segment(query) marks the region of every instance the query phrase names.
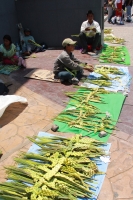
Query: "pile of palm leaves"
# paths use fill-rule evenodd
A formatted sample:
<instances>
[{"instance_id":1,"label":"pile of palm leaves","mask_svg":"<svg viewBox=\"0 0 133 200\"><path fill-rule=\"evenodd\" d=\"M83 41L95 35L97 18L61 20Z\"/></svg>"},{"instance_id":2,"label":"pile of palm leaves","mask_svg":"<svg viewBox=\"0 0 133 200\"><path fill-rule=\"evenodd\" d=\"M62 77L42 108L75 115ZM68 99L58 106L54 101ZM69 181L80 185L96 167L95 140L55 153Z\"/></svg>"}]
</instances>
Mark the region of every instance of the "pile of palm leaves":
<instances>
[{"instance_id":1,"label":"pile of palm leaves","mask_svg":"<svg viewBox=\"0 0 133 200\"><path fill-rule=\"evenodd\" d=\"M106 66L96 66L95 71L93 71L102 75L106 78L109 79L108 74L123 75L124 73L116 67L112 67L108 66L104 65Z\"/></svg>"},{"instance_id":2,"label":"pile of palm leaves","mask_svg":"<svg viewBox=\"0 0 133 200\"><path fill-rule=\"evenodd\" d=\"M28 42L37 47L41 47L41 45L37 43L33 40L28 40Z\"/></svg>"},{"instance_id":3,"label":"pile of palm leaves","mask_svg":"<svg viewBox=\"0 0 133 200\"><path fill-rule=\"evenodd\" d=\"M90 84L98 85L100 87L110 87L112 86L112 82L111 81L116 79L120 79L120 77L111 78L107 75L112 74L119 75L123 75L123 72L117 68L116 67L100 66L101 67L96 67L94 71L94 72L99 74L103 76L97 77L94 79L93 80L88 78L89 79L85 79L85 82L92 83Z\"/></svg>"},{"instance_id":4,"label":"pile of palm leaves","mask_svg":"<svg viewBox=\"0 0 133 200\"><path fill-rule=\"evenodd\" d=\"M125 40L123 38L119 38L112 35L108 35L104 36L104 41L107 42L114 44L124 44Z\"/></svg>"},{"instance_id":5,"label":"pile of palm leaves","mask_svg":"<svg viewBox=\"0 0 133 200\"><path fill-rule=\"evenodd\" d=\"M100 77L95 80L93 80L87 79L86 82L96 85L100 86L101 87L108 87L112 86L112 82L109 80L107 80L102 76Z\"/></svg>"},{"instance_id":6,"label":"pile of palm leaves","mask_svg":"<svg viewBox=\"0 0 133 200\"><path fill-rule=\"evenodd\" d=\"M112 33L112 29L104 29L104 34L111 34Z\"/></svg>"},{"instance_id":7,"label":"pile of palm leaves","mask_svg":"<svg viewBox=\"0 0 133 200\"><path fill-rule=\"evenodd\" d=\"M74 127L80 129L84 130L88 132L88 136L91 133L100 133L104 131L104 132L109 133L110 131L108 130L113 130L114 128L113 122L110 118L110 117L105 114L107 113L102 113L100 109L96 106L92 105L92 102L99 103L104 103L104 101L100 95L100 94L104 94L109 93L109 92L101 88L92 89L84 88L83 90L79 90L75 93L76 92L69 92L65 93L67 96L71 98L71 100L69 104L73 109L67 109L58 115L55 119L56 120L60 122L67 123L70 128Z\"/></svg>"},{"instance_id":8,"label":"pile of palm leaves","mask_svg":"<svg viewBox=\"0 0 133 200\"><path fill-rule=\"evenodd\" d=\"M29 139L40 147L37 153L23 153L20 157L15 159L19 166L20 167L16 167L12 166L7 168L8 178L11 182L0 183L0 200L5 200L56 200L60 199L75 200L78 198L91 198L95 189L95 187L91 183L95 184L97 182L93 178L94 175L103 173L99 171L97 166L98 158L102 155L106 155L105 151L102 148L103 143L90 138L84 138L78 135L70 139L53 136L54 137L36 137Z\"/></svg>"},{"instance_id":9,"label":"pile of palm leaves","mask_svg":"<svg viewBox=\"0 0 133 200\"><path fill-rule=\"evenodd\" d=\"M113 78L109 77L109 74L117 75L123 75L124 73L116 67L104 66L103 66L99 65L101 66L96 66L94 72L100 74L101 76L94 79L93 80L88 78L88 79L85 80L85 82L88 82L92 84L98 85L100 87L108 87L112 86L112 82L110 81L117 79L117 80L120 79L120 76L119 77L115 77Z\"/></svg>"},{"instance_id":10,"label":"pile of palm leaves","mask_svg":"<svg viewBox=\"0 0 133 200\"><path fill-rule=\"evenodd\" d=\"M105 46L102 53L100 55L100 60L99 60L100 62L115 63L124 64L125 62L126 57L125 48L124 46Z\"/></svg>"}]
</instances>

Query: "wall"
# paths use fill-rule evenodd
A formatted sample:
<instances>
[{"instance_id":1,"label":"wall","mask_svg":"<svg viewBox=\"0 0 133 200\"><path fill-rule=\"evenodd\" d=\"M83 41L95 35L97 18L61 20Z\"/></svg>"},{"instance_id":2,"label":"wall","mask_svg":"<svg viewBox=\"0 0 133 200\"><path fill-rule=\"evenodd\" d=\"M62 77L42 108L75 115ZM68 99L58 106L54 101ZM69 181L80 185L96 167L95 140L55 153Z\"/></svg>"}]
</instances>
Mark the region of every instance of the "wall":
<instances>
[{"instance_id":1,"label":"wall","mask_svg":"<svg viewBox=\"0 0 133 200\"><path fill-rule=\"evenodd\" d=\"M13 0L0 0L0 42L1 44L3 40L3 36L6 34L7 34L11 35L13 42L17 42L18 38L18 32L16 24L17 24L17 17L15 5L15 1Z\"/></svg>"},{"instance_id":2,"label":"wall","mask_svg":"<svg viewBox=\"0 0 133 200\"><path fill-rule=\"evenodd\" d=\"M86 20L86 14L89 9L92 9L95 15L95 20L99 22L101 26L102 25L103 17L103 12L102 8L103 4L103 0L17 0L16 4L17 12L18 19L20 23L22 23L23 27L28 27L32 30L32 34L33 34L37 42L45 42L50 46L60 46L63 39L71 36L71 34L78 34L80 29L81 23Z\"/></svg>"}]
</instances>

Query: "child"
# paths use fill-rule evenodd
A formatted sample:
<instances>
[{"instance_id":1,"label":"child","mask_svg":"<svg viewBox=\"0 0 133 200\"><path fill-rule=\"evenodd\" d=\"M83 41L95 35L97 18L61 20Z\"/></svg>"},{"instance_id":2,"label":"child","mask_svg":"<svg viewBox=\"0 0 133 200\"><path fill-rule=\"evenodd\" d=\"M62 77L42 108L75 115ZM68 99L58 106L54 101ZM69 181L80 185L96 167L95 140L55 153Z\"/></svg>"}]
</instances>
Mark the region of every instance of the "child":
<instances>
[{"instance_id":1,"label":"child","mask_svg":"<svg viewBox=\"0 0 133 200\"><path fill-rule=\"evenodd\" d=\"M33 52L36 50L36 46L31 43L30 41L34 41L35 42L34 38L31 34L30 28L29 30L28 28L24 30L24 38L22 42L23 43L23 47L22 51L23 49L23 54L26 56L28 56Z\"/></svg>"},{"instance_id":2,"label":"child","mask_svg":"<svg viewBox=\"0 0 133 200\"><path fill-rule=\"evenodd\" d=\"M117 15L115 16L120 18L120 22L119 24L117 20L117 22L118 24L123 25L124 25L123 18L122 14L123 16L122 5L124 5L124 1L126 0L115 0L115 4L116 12L115 14Z\"/></svg>"},{"instance_id":3,"label":"child","mask_svg":"<svg viewBox=\"0 0 133 200\"><path fill-rule=\"evenodd\" d=\"M93 71L93 67L92 65L88 65L88 69L86 63L83 63L76 58L74 56L72 52L74 51L75 47L76 41L71 40L70 38L66 38L62 43L63 48L64 46L64 51L59 55L54 64L54 70L55 78L60 79L61 82L65 82L66 81L72 84L77 85L79 83L79 79L83 76L83 68L89 70L91 72ZM82 64L85 67L81 67Z\"/></svg>"},{"instance_id":4,"label":"child","mask_svg":"<svg viewBox=\"0 0 133 200\"><path fill-rule=\"evenodd\" d=\"M16 65L20 66L23 65L25 68L26 64L25 66L25 62L20 56L19 58L16 54L16 47L12 42L11 37L9 35L5 35L3 38L3 44L0 45L0 56L2 60L3 64L8 65Z\"/></svg>"}]
</instances>

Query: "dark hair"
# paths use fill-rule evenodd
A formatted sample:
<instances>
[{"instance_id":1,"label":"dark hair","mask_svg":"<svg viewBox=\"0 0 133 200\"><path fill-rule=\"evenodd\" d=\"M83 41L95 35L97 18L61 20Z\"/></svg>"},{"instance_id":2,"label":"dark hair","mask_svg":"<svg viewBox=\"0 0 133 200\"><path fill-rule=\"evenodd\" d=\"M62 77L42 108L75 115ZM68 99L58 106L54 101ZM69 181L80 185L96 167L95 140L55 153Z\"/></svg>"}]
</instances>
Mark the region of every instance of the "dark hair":
<instances>
[{"instance_id":1,"label":"dark hair","mask_svg":"<svg viewBox=\"0 0 133 200\"><path fill-rule=\"evenodd\" d=\"M12 44L12 40L10 35L5 35L3 38L4 41L5 39L11 42L9 43Z\"/></svg>"},{"instance_id":2,"label":"dark hair","mask_svg":"<svg viewBox=\"0 0 133 200\"><path fill-rule=\"evenodd\" d=\"M23 30L25 31L23 32L30 32L31 33L30 29L28 28L27 28Z\"/></svg>"},{"instance_id":3,"label":"dark hair","mask_svg":"<svg viewBox=\"0 0 133 200\"><path fill-rule=\"evenodd\" d=\"M87 16L90 14L94 15L95 14L91 11L93 10L89 10L87 13Z\"/></svg>"}]
</instances>

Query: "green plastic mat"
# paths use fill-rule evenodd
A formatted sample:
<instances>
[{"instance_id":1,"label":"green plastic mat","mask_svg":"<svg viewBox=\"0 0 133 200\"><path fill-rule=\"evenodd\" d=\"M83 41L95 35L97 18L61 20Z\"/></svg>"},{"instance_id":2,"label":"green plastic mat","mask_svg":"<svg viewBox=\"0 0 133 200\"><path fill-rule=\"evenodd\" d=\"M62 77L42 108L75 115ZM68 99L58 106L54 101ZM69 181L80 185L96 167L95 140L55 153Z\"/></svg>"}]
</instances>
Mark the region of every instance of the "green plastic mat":
<instances>
[{"instance_id":1,"label":"green plastic mat","mask_svg":"<svg viewBox=\"0 0 133 200\"><path fill-rule=\"evenodd\" d=\"M0 74L3 74L8 75L12 72L17 70L21 67L20 66L12 65L0 65Z\"/></svg>"},{"instance_id":2,"label":"green plastic mat","mask_svg":"<svg viewBox=\"0 0 133 200\"><path fill-rule=\"evenodd\" d=\"M121 59L122 55L121 57L121 54L118 60L117 57L115 61L110 60L112 59L109 60L105 59L107 58L102 56L102 54L99 59L100 62L103 63L114 63L119 64L130 65L130 57L128 49L124 46L120 46L122 47L122 51L120 52L122 52L126 55L122 57L126 58L125 59L123 62ZM107 57L108 58L110 58L110 53L114 52L112 51L108 51L108 47L112 46L110 45L104 44L104 50L103 48L102 53L104 53ZM118 45L117 47L119 47Z\"/></svg>"},{"instance_id":3,"label":"green plastic mat","mask_svg":"<svg viewBox=\"0 0 133 200\"><path fill-rule=\"evenodd\" d=\"M115 126L116 124L118 119L125 99L125 96L123 94L119 93L112 93L110 94L105 94L99 95L103 97L105 103L104 104L100 103L92 103L92 105L94 105L99 108L102 112L104 112L108 111L111 115L111 119L114 120L113 123ZM54 123L59 126L59 132L69 133L82 134L84 136L88 136L95 139L105 142L107 142L110 136L110 134L109 134L105 137L100 138L98 135L100 133L88 133L87 131L80 129L72 127L71 129L66 123L63 123L55 120ZM72 107L71 103L71 99L69 103L67 106L67 108ZM112 130L109 130L110 133L112 133ZM105 116L105 114L101 114L104 116Z\"/></svg>"}]
</instances>

